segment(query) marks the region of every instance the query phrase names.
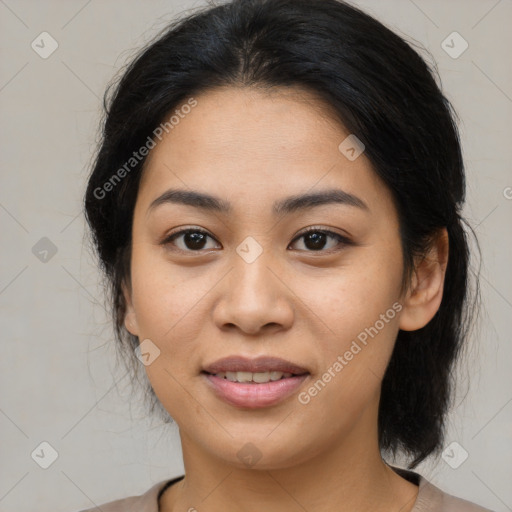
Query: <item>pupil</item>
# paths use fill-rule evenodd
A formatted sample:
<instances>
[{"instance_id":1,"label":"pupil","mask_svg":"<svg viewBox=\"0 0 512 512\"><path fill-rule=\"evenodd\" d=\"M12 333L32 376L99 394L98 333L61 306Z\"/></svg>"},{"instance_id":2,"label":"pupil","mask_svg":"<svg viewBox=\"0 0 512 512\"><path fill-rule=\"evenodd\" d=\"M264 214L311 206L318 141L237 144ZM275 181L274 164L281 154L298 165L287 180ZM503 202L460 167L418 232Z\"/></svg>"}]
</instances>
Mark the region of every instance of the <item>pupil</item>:
<instances>
[{"instance_id":1,"label":"pupil","mask_svg":"<svg viewBox=\"0 0 512 512\"><path fill-rule=\"evenodd\" d=\"M305 244L309 249L313 249L315 250L323 248L325 244L325 240L326 234L322 233L311 233L306 236ZM312 244L307 243L312 241Z\"/></svg>"},{"instance_id":2,"label":"pupil","mask_svg":"<svg viewBox=\"0 0 512 512\"><path fill-rule=\"evenodd\" d=\"M185 236L185 242L186 246L190 249L199 249L203 248L206 237L206 236L201 233L195 232L193 233L187 233Z\"/></svg>"}]
</instances>

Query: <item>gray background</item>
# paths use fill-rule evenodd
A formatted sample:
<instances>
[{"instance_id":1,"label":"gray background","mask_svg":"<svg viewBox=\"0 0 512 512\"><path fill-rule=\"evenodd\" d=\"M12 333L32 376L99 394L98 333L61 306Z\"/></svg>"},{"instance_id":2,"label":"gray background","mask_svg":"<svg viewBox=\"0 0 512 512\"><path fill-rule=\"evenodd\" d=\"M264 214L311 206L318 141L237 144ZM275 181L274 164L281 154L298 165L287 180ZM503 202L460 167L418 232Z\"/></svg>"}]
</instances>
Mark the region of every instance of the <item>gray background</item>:
<instances>
[{"instance_id":1,"label":"gray background","mask_svg":"<svg viewBox=\"0 0 512 512\"><path fill-rule=\"evenodd\" d=\"M123 367L117 366L109 322L101 305L103 296L95 263L83 243L84 225L81 200L100 118L100 99L107 83L136 50L180 12L204 3L167 1L46 1L0 0L0 32L2 55L0 63L1 153L0 223L1 241L0 297L2 352L0 363L0 425L2 448L0 475L0 510L26 512L36 510L71 511L145 491L156 482L183 473L177 429L149 420L127 390ZM466 214L479 236L483 255L481 280L484 309L460 373L460 384L446 442L459 444L446 460L456 460L466 450L469 457L455 470L443 458L420 466L417 470L444 490L499 511L512 510L511 464L512 460L511 424L512 410L510 319L512 312L510 257L512 253L511 123L512 117L511 0L384 0L363 0L354 2L402 35L427 47L437 62L444 90L459 113L468 180L468 200ZM440 43L455 30L470 44L467 50L456 59L446 53ZM30 47L43 30L49 32L60 46L45 60ZM58 452L58 459L43 470L30 455L45 440ZM46 236L58 250L53 256L48 241L38 242Z\"/></svg>"}]
</instances>

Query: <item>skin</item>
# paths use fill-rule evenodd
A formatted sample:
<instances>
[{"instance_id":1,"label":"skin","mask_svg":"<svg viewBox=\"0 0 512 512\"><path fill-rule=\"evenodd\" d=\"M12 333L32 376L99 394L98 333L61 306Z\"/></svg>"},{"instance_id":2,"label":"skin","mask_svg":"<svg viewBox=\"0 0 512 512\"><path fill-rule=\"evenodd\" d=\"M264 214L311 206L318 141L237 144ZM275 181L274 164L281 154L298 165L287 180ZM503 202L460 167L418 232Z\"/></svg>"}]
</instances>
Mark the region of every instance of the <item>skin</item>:
<instances>
[{"instance_id":1,"label":"skin","mask_svg":"<svg viewBox=\"0 0 512 512\"><path fill-rule=\"evenodd\" d=\"M407 511L412 509L419 489L388 468L381 458L377 440L377 413L382 379L399 329L416 330L428 323L440 306L448 251L447 233L443 229L426 258L419 261L407 290L401 291L403 266L397 213L389 191L376 175L364 153L351 162L337 148L349 133L341 124L329 116L325 104L306 91L282 88L269 91L232 87L211 90L196 97L198 104L152 149L145 166L134 213L131 273L123 290L128 304L124 326L141 340L150 339L162 352L145 370L157 397L179 426L186 478L165 491L159 509L164 512L193 509L215 511ZM296 393L275 406L254 410L229 405L212 393L200 372L205 365L228 355L281 357L308 369L310 374L298 392L309 389L361 333L397 302L403 307L353 359L308 404L300 404ZM275 217L271 205L284 197L332 188L341 189L362 199L369 209L340 204L328 204ZM148 211L151 202L171 187L208 193L231 203L232 214L207 212L189 205L166 203ZM329 236L318 251L300 234L311 225L345 236L354 243L344 244ZM192 226L206 231L210 236L199 251L183 235L166 244L160 243L167 235ZM248 235L256 239L264 252L249 264L235 250ZM247 443L253 443L261 457L254 466L247 466L236 454Z\"/></svg>"}]
</instances>

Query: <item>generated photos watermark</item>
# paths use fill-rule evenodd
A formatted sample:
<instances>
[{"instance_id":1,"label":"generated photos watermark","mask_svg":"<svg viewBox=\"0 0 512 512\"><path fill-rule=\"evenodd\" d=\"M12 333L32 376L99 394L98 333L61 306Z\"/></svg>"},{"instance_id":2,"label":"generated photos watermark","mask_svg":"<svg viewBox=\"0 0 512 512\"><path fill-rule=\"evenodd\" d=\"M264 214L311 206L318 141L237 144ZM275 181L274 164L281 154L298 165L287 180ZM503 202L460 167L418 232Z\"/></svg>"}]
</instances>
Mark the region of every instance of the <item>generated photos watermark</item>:
<instances>
[{"instance_id":1,"label":"generated photos watermark","mask_svg":"<svg viewBox=\"0 0 512 512\"><path fill-rule=\"evenodd\" d=\"M162 140L164 133L170 133L171 130L180 123L180 120L184 118L199 103L192 96L187 102L178 109L176 109L174 114L166 121L160 124L152 133L153 136L148 136L146 141L137 151L133 151L132 155L101 187L97 187L93 192L94 197L99 200L104 199L108 193L112 191L149 153L156 145L155 139Z\"/></svg>"},{"instance_id":2,"label":"generated photos watermark","mask_svg":"<svg viewBox=\"0 0 512 512\"><path fill-rule=\"evenodd\" d=\"M348 350L345 351L343 355L338 355L337 359L331 364L318 380L305 391L299 393L298 400L301 404L305 405L309 403L313 397L317 396L326 386L330 382L348 365L350 361L366 347L368 343L368 337L373 338L397 315L403 308L399 302L395 302L385 313L380 315L379 319L371 326L366 328L357 335L357 339L353 340Z\"/></svg>"}]
</instances>

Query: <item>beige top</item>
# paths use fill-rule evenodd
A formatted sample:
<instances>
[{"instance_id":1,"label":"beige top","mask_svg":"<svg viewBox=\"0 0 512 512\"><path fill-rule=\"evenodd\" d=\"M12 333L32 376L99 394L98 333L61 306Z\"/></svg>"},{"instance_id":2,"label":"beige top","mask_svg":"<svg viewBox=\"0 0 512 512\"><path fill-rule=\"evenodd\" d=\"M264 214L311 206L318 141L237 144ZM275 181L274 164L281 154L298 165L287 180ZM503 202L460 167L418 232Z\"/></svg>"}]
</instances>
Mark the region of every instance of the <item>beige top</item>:
<instances>
[{"instance_id":1,"label":"beige top","mask_svg":"<svg viewBox=\"0 0 512 512\"><path fill-rule=\"evenodd\" d=\"M475 504L448 494L442 491L437 487L430 483L422 476L415 472L392 467L396 472L406 479L419 486L419 489L416 501L411 512L493 512L488 509L479 506ZM100 505L80 512L159 512L159 497L167 487L183 479L184 475L170 480L162 481L154 485L142 495L129 497Z\"/></svg>"}]
</instances>

